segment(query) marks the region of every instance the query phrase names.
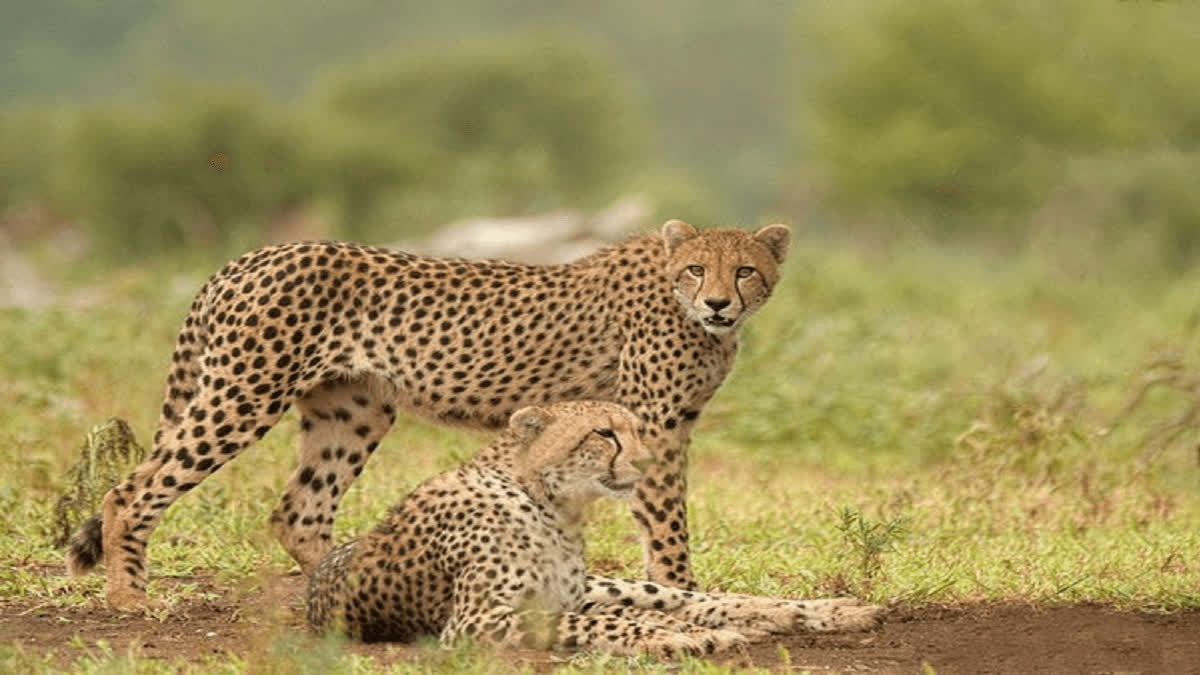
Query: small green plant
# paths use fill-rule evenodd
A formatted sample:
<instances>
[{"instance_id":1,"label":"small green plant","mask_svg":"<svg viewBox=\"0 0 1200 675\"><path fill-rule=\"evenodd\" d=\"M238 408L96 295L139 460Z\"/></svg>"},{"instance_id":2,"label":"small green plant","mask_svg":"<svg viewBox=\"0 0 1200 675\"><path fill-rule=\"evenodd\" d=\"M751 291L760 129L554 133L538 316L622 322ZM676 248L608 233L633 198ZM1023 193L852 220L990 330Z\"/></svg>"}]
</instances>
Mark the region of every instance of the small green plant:
<instances>
[{"instance_id":1,"label":"small green plant","mask_svg":"<svg viewBox=\"0 0 1200 675\"><path fill-rule=\"evenodd\" d=\"M68 472L68 491L55 504L50 532L51 544L56 547L64 546L76 528L87 518L98 511L104 494L145 457L145 449L138 443L130 426L124 420L114 417L101 424L94 426L87 432L78 460Z\"/></svg>"},{"instance_id":2,"label":"small green plant","mask_svg":"<svg viewBox=\"0 0 1200 675\"><path fill-rule=\"evenodd\" d=\"M853 550L857 558L859 571L865 584L869 585L882 568L882 554L896 550L894 545L907 534L907 519L902 514L882 521L875 521L866 516L858 509L844 504L838 515L840 520L836 527L841 534L845 543Z\"/></svg>"}]
</instances>

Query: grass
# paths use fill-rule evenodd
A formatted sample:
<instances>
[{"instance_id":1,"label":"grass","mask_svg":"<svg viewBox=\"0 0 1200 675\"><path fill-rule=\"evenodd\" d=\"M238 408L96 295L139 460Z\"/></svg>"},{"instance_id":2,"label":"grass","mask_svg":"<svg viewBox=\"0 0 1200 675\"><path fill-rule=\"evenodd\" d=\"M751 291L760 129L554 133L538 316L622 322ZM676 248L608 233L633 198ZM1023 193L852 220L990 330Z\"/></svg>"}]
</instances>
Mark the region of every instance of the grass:
<instances>
[{"instance_id":1,"label":"grass","mask_svg":"<svg viewBox=\"0 0 1200 675\"><path fill-rule=\"evenodd\" d=\"M1017 258L919 245L868 251L803 239L796 244L775 299L750 323L736 370L703 415L692 449L690 512L695 567L704 583L724 590L799 597L851 593L877 601L909 604L1008 601L1042 604L1095 603L1160 611L1200 607L1200 470L1190 412L1200 399L1186 374L1199 365L1200 273L1170 279L1127 266ZM102 594L101 576L72 580L37 571L61 563L61 553L47 544L47 525L85 431L112 415L126 418L145 442L153 430L165 369L176 330L207 269L131 268L94 280L81 292L99 302L0 312L0 495L0 603L29 598L62 606L88 604ZM292 468L295 420L290 416L267 437L170 509L149 550L153 579L211 571L229 587L290 570L293 563L267 533L266 521ZM365 530L409 488L483 446L488 436L404 419L397 424L339 508L338 538ZM619 504L601 504L590 530L592 565L608 574L639 575L641 555L628 514ZM313 667L373 673L371 660L330 647L292 651L272 646ZM84 672L142 672L155 667L146 659L97 647L75 667ZM485 671L489 664L478 653L437 652L411 669ZM0 650L0 668L34 671L44 657L15 645ZM582 671L608 669L615 664L593 655L564 665ZM151 591L178 599L195 588L153 585ZM262 670L262 664L226 662L223 671ZM1153 380L1164 359L1178 376ZM698 661L684 664L688 671L721 670Z\"/></svg>"}]
</instances>

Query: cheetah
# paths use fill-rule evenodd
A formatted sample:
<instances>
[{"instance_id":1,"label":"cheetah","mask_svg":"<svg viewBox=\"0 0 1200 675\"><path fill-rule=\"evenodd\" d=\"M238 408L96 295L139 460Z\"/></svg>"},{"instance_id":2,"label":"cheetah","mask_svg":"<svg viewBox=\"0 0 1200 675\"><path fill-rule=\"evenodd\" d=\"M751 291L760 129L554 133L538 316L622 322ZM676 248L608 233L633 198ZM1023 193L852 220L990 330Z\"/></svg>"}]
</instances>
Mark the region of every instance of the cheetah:
<instances>
[{"instance_id":1,"label":"cheetah","mask_svg":"<svg viewBox=\"0 0 1200 675\"><path fill-rule=\"evenodd\" d=\"M635 489L630 508L640 531L649 579L689 589L696 588L689 555L686 510L686 455L692 429L702 409L729 372L737 350L737 329L767 301L778 281L791 236L787 225L769 225L752 232L735 229L700 229L673 219L655 233L634 238L567 264L539 265L433 258L344 242L306 242L267 246L232 260L205 283L195 297L176 342L151 456L105 495L100 512L87 522L66 555L69 572L82 575L103 560L108 604L123 610L153 605L146 596L146 544L166 508L269 431L292 405L299 413L298 464L270 521L275 535L307 576L332 545L333 523L339 500L361 471L401 409L445 423L497 430L520 407L589 398L622 404L639 417L642 435L657 460Z\"/></svg>"},{"instance_id":2,"label":"cheetah","mask_svg":"<svg viewBox=\"0 0 1200 675\"><path fill-rule=\"evenodd\" d=\"M463 466L425 481L390 511L383 523L358 539L334 548L318 565L307 586L307 621L317 632L336 628L364 641L406 641L422 635L437 635L446 646L467 639L509 647L593 649L627 655L647 653L663 656L714 652L781 632L867 629L875 624L880 609L847 598L801 601L688 591L651 582L609 579L586 574L580 528L587 504L601 497L628 498L653 457L637 435L638 419L624 407L607 402L577 401L519 409L496 440Z\"/></svg>"}]
</instances>

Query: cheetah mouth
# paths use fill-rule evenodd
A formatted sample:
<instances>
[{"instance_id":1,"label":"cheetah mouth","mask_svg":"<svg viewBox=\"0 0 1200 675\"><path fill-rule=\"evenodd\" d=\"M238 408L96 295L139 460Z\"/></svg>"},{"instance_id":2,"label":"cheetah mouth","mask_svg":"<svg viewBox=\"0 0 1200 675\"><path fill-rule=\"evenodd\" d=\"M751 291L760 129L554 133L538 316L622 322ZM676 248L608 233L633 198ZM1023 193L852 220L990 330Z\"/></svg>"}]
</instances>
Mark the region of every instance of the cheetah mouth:
<instances>
[{"instance_id":1,"label":"cheetah mouth","mask_svg":"<svg viewBox=\"0 0 1200 675\"><path fill-rule=\"evenodd\" d=\"M621 482L610 476L599 479L600 484L611 492L622 495L626 495L632 493L636 481Z\"/></svg>"},{"instance_id":2,"label":"cheetah mouth","mask_svg":"<svg viewBox=\"0 0 1200 675\"><path fill-rule=\"evenodd\" d=\"M707 328L714 328L720 330L732 328L736 322L736 319L724 317L719 315L713 315L703 320L703 325Z\"/></svg>"}]
</instances>

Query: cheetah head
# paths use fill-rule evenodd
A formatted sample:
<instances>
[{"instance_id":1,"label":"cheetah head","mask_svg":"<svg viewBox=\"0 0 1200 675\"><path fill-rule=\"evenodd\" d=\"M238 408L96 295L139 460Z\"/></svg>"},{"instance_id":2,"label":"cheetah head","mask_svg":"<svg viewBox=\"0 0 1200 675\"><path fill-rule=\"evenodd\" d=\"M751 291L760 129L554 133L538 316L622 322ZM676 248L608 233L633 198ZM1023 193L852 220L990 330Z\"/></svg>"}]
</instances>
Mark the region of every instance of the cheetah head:
<instances>
[{"instance_id":1,"label":"cheetah head","mask_svg":"<svg viewBox=\"0 0 1200 675\"><path fill-rule=\"evenodd\" d=\"M701 231L682 221L670 219L661 229L667 257L667 273L673 284L673 292L690 318L696 321L710 334L721 336L735 331L746 318L766 302L779 278L779 266L786 256L790 235L789 227L779 224L769 225L751 233L735 229L717 229Z\"/></svg>"},{"instance_id":2,"label":"cheetah head","mask_svg":"<svg viewBox=\"0 0 1200 675\"><path fill-rule=\"evenodd\" d=\"M604 496L628 498L652 456L637 434L638 419L624 407L611 403L587 401L560 402L544 407L526 407L515 412L510 419L510 427L523 446L516 460L518 471L528 477L536 478L551 497L574 503L585 503Z\"/></svg>"}]
</instances>

